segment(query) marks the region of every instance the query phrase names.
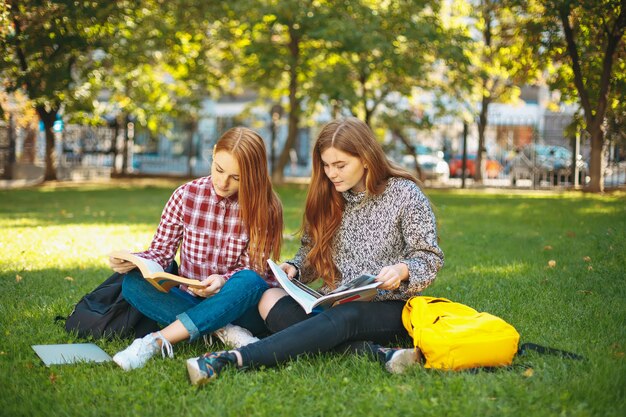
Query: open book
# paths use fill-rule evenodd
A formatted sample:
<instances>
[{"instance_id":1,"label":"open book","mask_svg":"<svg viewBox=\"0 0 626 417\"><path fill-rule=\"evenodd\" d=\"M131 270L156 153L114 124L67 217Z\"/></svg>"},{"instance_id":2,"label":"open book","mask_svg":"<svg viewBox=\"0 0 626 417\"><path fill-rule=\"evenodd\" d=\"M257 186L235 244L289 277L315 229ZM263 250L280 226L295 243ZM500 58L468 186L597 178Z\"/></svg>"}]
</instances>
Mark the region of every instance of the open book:
<instances>
[{"instance_id":1,"label":"open book","mask_svg":"<svg viewBox=\"0 0 626 417\"><path fill-rule=\"evenodd\" d=\"M374 298L377 294L377 287L383 283L374 281L375 277L371 275L363 275L325 295L319 293L297 280L290 280L285 272L272 260L268 260L269 265L277 280L286 292L303 307L306 313L310 313L313 311L320 311L342 303L353 301L368 301Z\"/></svg>"},{"instance_id":2,"label":"open book","mask_svg":"<svg viewBox=\"0 0 626 417\"><path fill-rule=\"evenodd\" d=\"M133 254L127 251L115 251L108 254L111 257L122 259L130 262L136 265L146 280L161 292L167 292L173 287L180 284L184 284L190 287L203 287L198 280L181 277L164 271L162 267L156 262Z\"/></svg>"}]
</instances>

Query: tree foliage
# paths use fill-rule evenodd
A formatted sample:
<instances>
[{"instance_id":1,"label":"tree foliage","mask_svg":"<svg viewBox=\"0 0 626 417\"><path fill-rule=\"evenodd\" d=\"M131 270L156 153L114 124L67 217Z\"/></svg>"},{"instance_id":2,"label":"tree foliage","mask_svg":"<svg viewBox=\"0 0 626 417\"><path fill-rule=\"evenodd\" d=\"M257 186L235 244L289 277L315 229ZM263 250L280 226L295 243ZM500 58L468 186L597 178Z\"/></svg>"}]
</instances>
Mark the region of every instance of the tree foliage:
<instances>
[{"instance_id":1,"label":"tree foliage","mask_svg":"<svg viewBox=\"0 0 626 417\"><path fill-rule=\"evenodd\" d=\"M439 14L439 2L424 0L414 0L389 2L353 1L346 0L337 3L326 18L327 28L324 34L324 45L325 59L329 64L326 70L317 72L318 96L332 106L347 108L351 113L361 118L369 124L374 114L386 103L394 106L392 96L410 97L414 88L431 87L436 64L451 56L452 35L444 31Z\"/></svg>"},{"instance_id":2,"label":"tree foliage","mask_svg":"<svg viewBox=\"0 0 626 417\"><path fill-rule=\"evenodd\" d=\"M468 26L467 33L473 39L472 44L467 50L471 64L465 68L452 68L448 75L450 85L457 90L450 93L450 88L444 86L444 90L474 114L478 129L478 149L475 164L482 167L486 155L485 140L485 132L489 123L488 117L489 107L493 102L509 102L517 99L521 86L534 82L540 78L540 64L533 56L532 51L523 35L523 30L531 19L523 4L516 0L470 0L466 3L459 1L453 3L452 14L456 20L455 26L459 27L459 21L465 21ZM475 181L482 181L482 169L477 169L475 173Z\"/></svg>"},{"instance_id":3,"label":"tree foliage","mask_svg":"<svg viewBox=\"0 0 626 417\"><path fill-rule=\"evenodd\" d=\"M1 50L0 73L8 92L22 87L34 104L39 117L45 127L46 143L46 168L44 176L45 180L57 179L53 156L54 146L54 135L52 126L63 103L76 92L75 76L78 67L87 68L93 64L92 52L96 49L105 47L110 40L113 29L113 22L123 14L129 4L121 0L115 0L104 2L82 2L77 5L75 1L63 0L29 1L5 0L0 17L0 30Z\"/></svg>"},{"instance_id":4,"label":"tree foliage","mask_svg":"<svg viewBox=\"0 0 626 417\"><path fill-rule=\"evenodd\" d=\"M619 121L624 108L624 86L626 82L626 49L624 45L624 32L626 28L626 0L545 0L540 2L528 2L527 6L532 12L537 23L526 32L530 35L539 38L542 42L534 42L536 55L548 65L551 86L561 91L563 99L577 102L583 114L584 128L588 133L591 145L590 173L591 181L587 189L594 192L602 192L604 185L604 172L603 165L607 141L604 133L611 120Z\"/></svg>"},{"instance_id":5,"label":"tree foliage","mask_svg":"<svg viewBox=\"0 0 626 417\"><path fill-rule=\"evenodd\" d=\"M313 0L264 0L254 2L235 2L223 6L223 28L228 30L227 35L231 42L229 55L234 61L233 70L236 76L246 84L261 89L262 94L275 103L280 103L282 97L287 97L288 133L285 144L279 156L274 173L274 181L278 183L282 182L284 168L289 161L289 150L294 147L297 137L305 98L309 95L313 73L325 64L320 59L321 38L328 24L323 18L333 2Z\"/></svg>"}]
</instances>

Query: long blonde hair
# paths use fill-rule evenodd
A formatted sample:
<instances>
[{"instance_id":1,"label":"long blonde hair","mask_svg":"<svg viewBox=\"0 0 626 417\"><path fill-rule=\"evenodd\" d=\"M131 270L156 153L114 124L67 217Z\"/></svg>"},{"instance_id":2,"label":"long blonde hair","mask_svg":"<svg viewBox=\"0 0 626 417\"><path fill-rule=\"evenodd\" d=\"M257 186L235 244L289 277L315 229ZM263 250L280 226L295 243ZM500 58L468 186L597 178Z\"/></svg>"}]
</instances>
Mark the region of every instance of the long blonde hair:
<instances>
[{"instance_id":1,"label":"long blonde hair","mask_svg":"<svg viewBox=\"0 0 626 417\"><path fill-rule=\"evenodd\" d=\"M306 200L303 224L303 231L308 234L311 240L306 262L324 280L325 284L333 288L341 277L332 257L332 246L334 237L341 223L345 200L325 174L321 154L331 147L359 158L367 168L364 175L367 196L377 195L383 192L390 177L402 177L419 184L414 175L389 161L368 125L355 117L349 118L332 121L323 127L314 146L312 158L312 177Z\"/></svg>"},{"instance_id":2,"label":"long blonde hair","mask_svg":"<svg viewBox=\"0 0 626 417\"><path fill-rule=\"evenodd\" d=\"M238 197L242 219L248 229L250 262L253 269L260 273L267 269L267 258L279 259L282 242L283 222L282 205L277 195L273 190L268 171L266 150L264 141L256 132L244 127L235 127L224 133L217 142L213 152L225 151L233 155L239 164L240 178Z\"/></svg>"}]
</instances>

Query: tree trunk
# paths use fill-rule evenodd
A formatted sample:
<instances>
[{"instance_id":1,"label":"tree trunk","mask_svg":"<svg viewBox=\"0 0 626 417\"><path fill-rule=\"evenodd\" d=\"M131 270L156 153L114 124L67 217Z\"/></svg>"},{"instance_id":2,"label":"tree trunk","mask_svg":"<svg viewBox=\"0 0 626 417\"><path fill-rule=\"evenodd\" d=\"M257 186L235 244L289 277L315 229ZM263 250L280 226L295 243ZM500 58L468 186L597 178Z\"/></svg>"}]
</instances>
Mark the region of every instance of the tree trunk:
<instances>
[{"instance_id":1,"label":"tree trunk","mask_svg":"<svg viewBox=\"0 0 626 417\"><path fill-rule=\"evenodd\" d=\"M478 130L478 148L475 160L474 169L474 179L479 185L483 180L483 166L486 155L485 144L485 133L488 121L488 109L490 102L489 98L483 95L481 110L479 115Z\"/></svg>"},{"instance_id":2,"label":"tree trunk","mask_svg":"<svg viewBox=\"0 0 626 417\"><path fill-rule=\"evenodd\" d=\"M272 180L274 184L282 184L284 181L284 169L290 160L289 155L290 149L294 147L297 138L300 113L300 101L297 96L298 90L298 72L300 53L300 43L298 35L292 25L289 29L290 37L288 46L292 60L289 70L289 103L288 126L288 135L283 148L276 164L276 168L272 175Z\"/></svg>"},{"instance_id":3,"label":"tree trunk","mask_svg":"<svg viewBox=\"0 0 626 417\"><path fill-rule=\"evenodd\" d=\"M592 192L604 192L604 165L606 161L604 152L606 144L604 140L604 132L602 128L608 106L608 98L614 55L621 42L626 24L626 10L622 7L613 27L609 30L605 26L605 32L607 36L604 53L597 103L593 104L584 81L584 76L581 65L581 60L575 40L574 32L570 22L571 6L570 2L564 2L559 9L559 14L567 46L567 51L572 63L572 70L574 77L574 84L578 92L586 123L586 128L591 136L590 182L584 190Z\"/></svg>"},{"instance_id":4,"label":"tree trunk","mask_svg":"<svg viewBox=\"0 0 626 417\"><path fill-rule=\"evenodd\" d=\"M195 161L194 160L196 152L194 144L194 135L197 129L197 122L194 118L186 124L186 129L188 133L188 145L187 149L188 153L188 177L194 177L193 169L195 165Z\"/></svg>"},{"instance_id":5,"label":"tree trunk","mask_svg":"<svg viewBox=\"0 0 626 417\"><path fill-rule=\"evenodd\" d=\"M124 134L122 150L122 166L121 173L124 175L128 174L128 154L130 138L129 127L130 119L128 114L125 114L123 118L124 124L123 128Z\"/></svg>"},{"instance_id":6,"label":"tree trunk","mask_svg":"<svg viewBox=\"0 0 626 417\"><path fill-rule=\"evenodd\" d=\"M114 122L114 136L112 140L111 145L109 152L112 156L112 174L114 175L118 174L117 165L117 157L119 153L118 148L118 139L120 128L119 118L117 115Z\"/></svg>"},{"instance_id":7,"label":"tree trunk","mask_svg":"<svg viewBox=\"0 0 626 417\"><path fill-rule=\"evenodd\" d=\"M35 108L44 126L46 144L45 151L45 168L43 181L53 181L57 180L56 165L55 138L53 127L56 117L57 109L46 110L46 109L43 105L39 105Z\"/></svg>"},{"instance_id":8,"label":"tree trunk","mask_svg":"<svg viewBox=\"0 0 626 417\"><path fill-rule=\"evenodd\" d=\"M373 113L366 105L365 107L365 111L364 118L365 118L364 122L371 128L371 121Z\"/></svg>"},{"instance_id":9,"label":"tree trunk","mask_svg":"<svg viewBox=\"0 0 626 417\"><path fill-rule=\"evenodd\" d=\"M423 182L425 180L423 172L419 164L417 156L415 152L415 148L413 147L411 143L402 133L399 129L392 129L394 136L398 138L402 142L409 153L413 157L416 169L416 173L419 180Z\"/></svg>"},{"instance_id":10,"label":"tree trunk","mask_svg":"<svg viewBox=\"0 0 626 417\"><path fill-rule=\"evenodd\" d=\"M284 146L276 163L276 167L273 173L272 178L274 184L282 184L284 181L284 169L289 162L289 152L295 145L298 134L298 127L300 111L299 107L300 103L295 94L295 88L292 93L291 82L290 85L290 92L289 96L290 110L288 116L288 134Z\"/></svg>"},{"instance_id":11,"label":"tree trunk","mask_svg":"<svg viewBox=\"0 0 626 417\"><path fill-rule=\"evenodd\" d=\"M598 125L591 134L591 151L589 171L590 175L590 182L585 188L585 190L590 192L599 193L604 191L604 160L605 162L604 153L604 135L602 130Z\"/></svg>"}]
</instances>

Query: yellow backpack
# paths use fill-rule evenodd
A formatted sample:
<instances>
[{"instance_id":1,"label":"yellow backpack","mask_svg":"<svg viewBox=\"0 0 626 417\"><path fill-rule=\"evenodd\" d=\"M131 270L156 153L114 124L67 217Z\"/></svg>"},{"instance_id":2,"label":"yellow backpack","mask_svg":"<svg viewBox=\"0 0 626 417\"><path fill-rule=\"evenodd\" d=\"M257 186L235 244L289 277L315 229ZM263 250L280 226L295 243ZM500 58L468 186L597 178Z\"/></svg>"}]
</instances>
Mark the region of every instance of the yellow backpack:
<instances>
[{"instance_id":1,"label":"yellow backpack","mask_svg":"<svg viewBox=\"0 0 626 417\"><path fill-rule=\"evenodd\" d=\"M425 359L424 367L429 368L449 370L460 370L481 367L509 366L518 350L520 336L515 328L500 318L487 313L480 313L470 307L442 298L418 296L408 300L402 314L403 324L413 338L415 346L420 349Z\"/></svg>"}]
</instances>

